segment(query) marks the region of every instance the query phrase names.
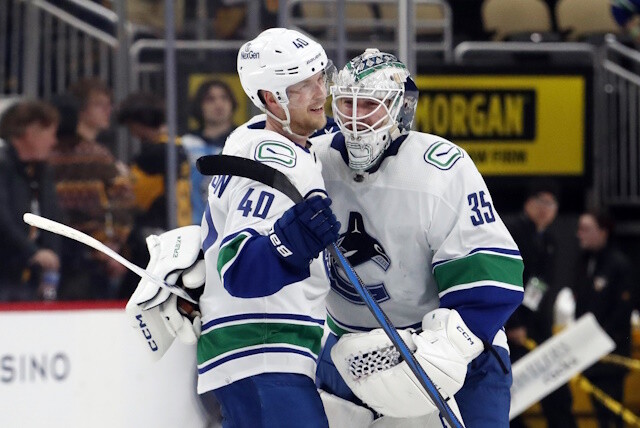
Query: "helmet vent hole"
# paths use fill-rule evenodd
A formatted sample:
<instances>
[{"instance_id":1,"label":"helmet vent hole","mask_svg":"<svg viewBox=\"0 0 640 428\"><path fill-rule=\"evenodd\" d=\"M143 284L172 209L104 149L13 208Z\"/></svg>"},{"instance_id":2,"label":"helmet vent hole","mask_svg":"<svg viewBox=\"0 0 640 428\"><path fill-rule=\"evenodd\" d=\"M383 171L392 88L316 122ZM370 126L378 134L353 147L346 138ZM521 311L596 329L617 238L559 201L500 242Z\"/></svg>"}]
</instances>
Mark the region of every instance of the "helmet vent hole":
<instances>
[{"instance_id":1,"label":"helmet vent hole","mask_svg":"<svg viewBox=\"0 0 640 428\"><path fill-rule=\"evenodd\" d=\"M281 55L282 51L278 50L275 50L276 53L280 53Z\"/></svg>"}]
</instances>

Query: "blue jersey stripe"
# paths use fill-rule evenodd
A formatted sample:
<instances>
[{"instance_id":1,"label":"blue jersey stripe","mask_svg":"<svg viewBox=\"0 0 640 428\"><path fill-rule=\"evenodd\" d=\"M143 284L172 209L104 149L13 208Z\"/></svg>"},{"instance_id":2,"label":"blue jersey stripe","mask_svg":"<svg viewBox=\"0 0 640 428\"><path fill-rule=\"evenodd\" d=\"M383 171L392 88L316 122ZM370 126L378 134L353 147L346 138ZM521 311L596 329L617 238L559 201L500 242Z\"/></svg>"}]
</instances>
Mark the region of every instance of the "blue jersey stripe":
<instances>
[{"instance_id":1,"label":"blue jersey stripe","mask_svg":"<svg viewBox=\"0 0 640 428\"><path fill-rule=\"evenodd\" d=\"M267 319L290 320L309 322L320 325L324 325L324 319L316 319L309 316L303 315L284 313L247 313L245 314L241 314L218 318L203 324L202 329L203 331L213 326L235 321L246 320L263 320Z\"/></svg>"},{"instance_id":2,"label":"blue jersey stripe","mask_svg":"<svg viewBox=\"0 0 640 428\"><path fill-rule=\"evenodd\" d=\"M315 362L317 362L317 357L308 351L297 349L282 347L269 347L267 348L262 348L247 350L233 354L212 362L198 369L198 373L201 374L205 373L212 369L217 367L229 361L253 355L268 353L289 353L298 354L310 358Z\"/></svg>"},{"instance_id":3,"label":"blue jersey stripe","mask_svg":"<svg viewBox=\"0 0 640 428\"><path fill-rule=\"evenodd\" d=\"M218 234L214 224L213 225L213 220L211 215L210 208L208 202L205 209L204 216L206 222L208 226L208 230L207 235L203 241L202 247L204 252L205 252L213 245L217 238Z\"/></svg>"},{"instance_id":4,"label":"blue jersey stripe","mask_svg":"<svg viewBox=\"0 0 640 428\"><path fill-rule=\"evenodd\" d=\"M347 330L366 332L373 330L371 329L379 328L379 326L373 327L374 328L357 326L347 324L339 320L332 314L327 310L328 315L338 326ZM407 326L393 326L397 329L405 329L412 328L416 329L421 327L422 323L421 319L420 322Z\"/></svg>"}]
</instances>

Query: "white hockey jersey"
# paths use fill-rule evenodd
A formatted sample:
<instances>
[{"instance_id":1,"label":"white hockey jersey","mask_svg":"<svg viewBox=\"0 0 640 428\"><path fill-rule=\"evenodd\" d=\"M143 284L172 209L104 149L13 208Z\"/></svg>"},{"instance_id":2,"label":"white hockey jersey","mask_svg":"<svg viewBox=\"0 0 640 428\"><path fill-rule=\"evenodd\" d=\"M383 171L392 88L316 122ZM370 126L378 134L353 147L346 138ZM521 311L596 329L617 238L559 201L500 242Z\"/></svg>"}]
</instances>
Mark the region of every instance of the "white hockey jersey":
<instances>
[{"instance_id":1,"label":"white hockey jersey","mask_svg":"<svg viewBox=\"0 0 640 428\"><path fill-rule=\"evenodd\" d=\"M358 176L348 167L343 135L339 133L312 138L314 149L323 164L322 170L327 191L333 202L332 208L341 224L339 246L369 290L397 328L420 327L423 316L431 310L440 306L458 310L467 324L481 339L491 342L506 320L522 300L522 278L523 264L517 247L495 209L484 181L467 153L453 143L433 135L412 132L393 141L376 171ZM360 297L333 260L327 257L326 266L331 283L331 291L327 299L328 325L337 336L347 332L370 330L379 326ZM500 345L506 346L503 333Z\"/></svg>"},{"instance_id":2,"label":"white hockey jersey","mask_svg":"<svg viewBox=\"0 0 640 428\"><path fill-rule=\"evenodd\" d=\"M283 264L273 250L267 235L274 223L293 203L287 196L261 183L243 177L213 176L209 190L208 203L202 222L202 239L206 265L206 288L200 299L203 326L197 349L199 381L198 388L199 393L220 387L253 375L269 372L299 373L314 378L316 361L320 348L325 316L325 300L329 287L321 255L315 259L308 268L301 271L289 268ZM312 153L275 132L242 126L230 134L222 154L240 156L258 161L282 171L304 195L317 191L325 192L321 174L321 166Z\"/></svg>"}]
</instances>

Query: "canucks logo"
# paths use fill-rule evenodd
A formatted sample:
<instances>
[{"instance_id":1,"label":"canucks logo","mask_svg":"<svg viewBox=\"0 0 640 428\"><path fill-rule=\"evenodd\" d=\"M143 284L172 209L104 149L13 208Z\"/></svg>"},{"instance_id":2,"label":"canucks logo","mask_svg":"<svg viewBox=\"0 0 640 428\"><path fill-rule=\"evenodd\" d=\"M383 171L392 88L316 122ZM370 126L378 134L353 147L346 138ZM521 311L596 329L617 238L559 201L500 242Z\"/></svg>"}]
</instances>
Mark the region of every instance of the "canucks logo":
<instances>
[{"instance_id":1,"label":"canucks logo","mask_svg":"<svg viewBox=\"0 0 640 428\"><path fill-rule=\"evenodd\" d=\"M373 263L386 272L391 264L391 260L378 240L367 233L365 227L362 215L357 212L350 212L347 231L340 235L337 244L351 265L355 268L366 263ZM364 304L363 300L347 278L341 267L326 252L325 259L325 265L332 289L347 300L355 304ZM383 302L390 299L383 282L378 284L364 284L377 302Z\"/></svg>"}]
</instances>

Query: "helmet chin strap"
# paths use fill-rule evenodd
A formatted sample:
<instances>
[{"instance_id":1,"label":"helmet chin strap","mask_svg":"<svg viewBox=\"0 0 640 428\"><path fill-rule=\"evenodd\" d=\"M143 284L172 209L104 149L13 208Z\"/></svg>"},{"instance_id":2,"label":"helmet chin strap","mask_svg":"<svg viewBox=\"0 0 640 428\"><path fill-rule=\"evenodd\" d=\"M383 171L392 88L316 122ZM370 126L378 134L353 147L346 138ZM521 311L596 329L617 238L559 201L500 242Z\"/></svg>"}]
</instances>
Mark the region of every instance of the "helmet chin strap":
<instances>
[{"instance_id":1,"label":"helmet chin strap","mask_svg":"<svg viewBox=\"0 0 640 428\"><path fill-rule=\"evenodd\" d=\"M283 130L288 134L299 138L308 139L309 136L301 135L296 133L291 130L290 123L291 122L290 115L288 108L286 104L282 104L278 103L283 109L285 113L286 119L287 120L283 120L279 118L274 114L265 108L264 110L266 114L275 120L281 125Z\"/></svg>"}]
</instances>

